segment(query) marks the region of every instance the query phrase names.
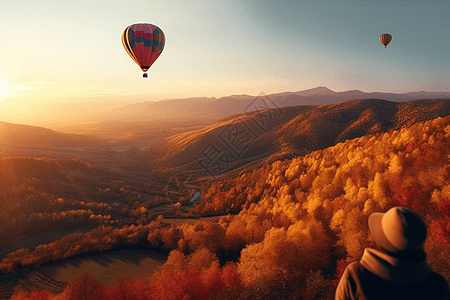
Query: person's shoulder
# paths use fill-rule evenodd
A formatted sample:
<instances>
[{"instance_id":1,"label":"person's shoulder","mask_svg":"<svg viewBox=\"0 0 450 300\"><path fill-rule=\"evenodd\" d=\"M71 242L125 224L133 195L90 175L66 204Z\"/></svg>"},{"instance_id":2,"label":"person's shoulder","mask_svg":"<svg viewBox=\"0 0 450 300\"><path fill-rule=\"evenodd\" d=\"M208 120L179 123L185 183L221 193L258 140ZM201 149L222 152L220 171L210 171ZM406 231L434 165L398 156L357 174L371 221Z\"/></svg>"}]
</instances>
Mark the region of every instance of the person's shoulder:
<instances>
[{"instance_id":1,"label":"person's shoulder","mask_svg":"<svg viewBox=\"0 0 450 300\"><path fill-rule=\"evenodd\" d=\"M347 265L346 270L351 274L359 274L365 271L364 270L364 269L362 265L361 265L359 261L355 261L351 262Z\"/></svg>"},{"instance_id":2,"label":"person's shoulder","mask_svg":"<svg viewBox=\"0 0 450 300\"><path fill-rule=\"evenodd\" d=\"M344 271L341 276L340 281L341 282L348 282L352 285L353 285L357 282L359 282L359 275L361 272L361 266L358 261L354 261L347 264L347 265Z\"/></svg>"},{"instance_id":3,"label":"person's shoulder","mask_svg":"<svg viewBox=\"0 0 450 300\"><path fill-rule=\"evenodd\" d=\"M359 285L361 281L364 281L368 276L368 271L361 265L359 261L351 261L346 267L342 275L343 279L352 283L356 285Z\"/></svg>"},{"instance_id":4,"label":"person's shoulder","mask_svg":"<svg viewBox=\"0 0 450 300\"><path fill-rule=\"evenodd\" d=\"M371 282L367 280L367 272L364 268L359 261L351 261L346 267L344 271L338 286L335 299L364 299L364 292L365 286L369 282Z\"/></svg>"},{"instance_id":5,"label":"person's shoulder","mask_svg":"<svg viewBox=\"0 0 450 300\"><path fill-rule=\"evenodd\" d=\"M442 275L436 272L432 271L428 278L428 280L434 283L441 285L447 286L448 289L449 284L446 278Z\"/></svg>"},{"instance_id":6,"label":"person's shoulder","mask_svg":"<svg viewBox=\"0 0 450 300\"><path fill-rule=\"evenodd\" d=\"M362 267L359 261L357 260L350 262L347 266L348 268L355 269L360 268Z\"/></svg>"},{"instance_id":7,"label":"person's shoulder","mask_svg":"<svg viewBox=\"0 0 450 300\"><path fill-rule=\"evenodd\" d=\"M436 279L442 280L446 281L445 277L439 273L434 271L431 271L430 276L430 277L434 277Z\"/></svg>"},{"instance_id":8,"label":"person's shoulder","mask_svg":"<svg viewBox=\"0 0 450 300\"><path fill-rule=\"evenodd\" d=\"M347 265L341 277L336 291L335 300L346 299L353 299L353 297L357 292L359 285L358 271L359 267L359 262L355 261L348 264Z\"/></svg>"}]
</instances>

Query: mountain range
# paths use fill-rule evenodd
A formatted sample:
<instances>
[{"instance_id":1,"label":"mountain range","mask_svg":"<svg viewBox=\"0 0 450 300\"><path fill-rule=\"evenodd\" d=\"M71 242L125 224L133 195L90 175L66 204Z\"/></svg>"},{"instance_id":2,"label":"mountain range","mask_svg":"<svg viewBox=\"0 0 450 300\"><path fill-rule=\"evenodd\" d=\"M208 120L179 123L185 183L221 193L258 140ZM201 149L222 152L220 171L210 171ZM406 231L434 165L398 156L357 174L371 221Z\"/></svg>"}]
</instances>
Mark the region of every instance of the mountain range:
<instances>
[{"instance_id":1,"label":"mountain range","mask_svg":"<svg viewBox=\"0 0 450 300\"><path fill-rule=\"evenodd\" d=\"M440 99L445 98L450 99L450 92L413 92L400 94L392 93L384 93L378 92L368 93L357 90L338 92L333 91L325 87L319 87L311 89L295 92L286 92L267 95L262 94L258 96L242 95L235 95L218 98L194 98L145 102L128 105L124 107L112 110L104 114L102 118L110 120L132 120L136 121L161 120L171 119L174 115L180 120L190 120L197 119L216 121L240 113L258 110L262 108L271 108L304 105L321 105L337 103L344 101L358 99L377 99L398 102L420 99Z\"/></svg>"},{"instance_id":2,"label":"mountain range","mask_svg":"<svg viewBox=\"0 0 450 300\"><path fill-rule=\"evenodd\" d=\"M219 98L211 97L202 97L182 99L167 99L159 101L144 101L135 97L129 97L120 101L95 101L87 102L83 101L75 102L71 100L54 103L40 103L35 107L31 105L24 110L23 104L11 100L0 102L0 120L8 122L48 127L64 126L68 127L89 125L92 130L92 125L108 122L126 122L130 123L145 122L161 122L165 121L194 122L212 123L235 114L267 108L281 107L301 105L322 105L357 99L379 99L397 102L421 99L450 99L450 92L413 92L400 94L396 93L386 93L376 92L370 93L354 90L336 92L324 87L317 87L312 89L293 92L274 93L267 95L262 94L258 96L246 95L233 95ZM20 109L21 113L17 114Z\"/></svg>"}]
</instances>

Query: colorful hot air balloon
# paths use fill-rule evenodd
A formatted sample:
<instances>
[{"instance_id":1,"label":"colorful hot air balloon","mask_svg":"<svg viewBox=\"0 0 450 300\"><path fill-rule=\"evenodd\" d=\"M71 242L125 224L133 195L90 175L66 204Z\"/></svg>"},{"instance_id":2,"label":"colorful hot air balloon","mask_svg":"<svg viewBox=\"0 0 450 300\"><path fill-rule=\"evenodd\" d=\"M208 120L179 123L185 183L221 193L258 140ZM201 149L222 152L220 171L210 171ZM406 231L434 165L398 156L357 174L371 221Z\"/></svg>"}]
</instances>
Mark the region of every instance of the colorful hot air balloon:
<instances>
[{"instance_id":1,"label":"colorful hot air balloon","mask_svg":"<svg viewBox=\"0 0 450 300\"><path fill-rule=\"evenodd\" d=\"M386 47L390 42L392 40L392 36L390 34L386 33L387 34L383 34L380 36L380 40L382 44Z\"/></svg>"},{"instance_id":2,"label":"colorful hot air balloon","mask_svg":"<svg viewBox=\"0 0 450 300\"><path fill-rule=\"evenodd\" d=\"M146 72L160 55L162 53L165 43L165 35L159 27L151 24L139 23L141 24L134 24L127 27L124 31L121 38L123 46L129 55L138 65L142 70L144 72L143 77L148 77Z\"/></svg>"}]
</instances>

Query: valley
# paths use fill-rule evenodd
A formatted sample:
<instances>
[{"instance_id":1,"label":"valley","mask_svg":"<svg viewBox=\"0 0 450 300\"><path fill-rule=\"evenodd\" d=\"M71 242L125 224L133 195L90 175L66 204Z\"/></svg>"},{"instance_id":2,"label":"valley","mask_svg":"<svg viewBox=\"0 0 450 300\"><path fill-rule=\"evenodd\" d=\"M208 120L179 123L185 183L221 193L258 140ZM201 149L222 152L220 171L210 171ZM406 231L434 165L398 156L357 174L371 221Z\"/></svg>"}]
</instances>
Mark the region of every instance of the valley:
<instances>
[{"instance_id":1,"label":"valley","mask_svg":"<svg viewBox=\"0 0 450 300\"><path fill-rule=\"evenodd\" d=\"M310 170L310 162L321 161L321 155L338 156L339 151L357 151L351 149L392 148L381 138L386 135L419 135L428 130L420 124L428 120L441 132L450 112L449 100L420 100L397 103L383 100L353 100L327 105L307 105L266 109L229 116L214 123L176 122L162 124L158 127L153 124L95 124L55 129L0 123L2 144L0 148L0 267L3 282L0 286L0 298L22 291L45 290L61 294L68 282L76 280L86 271L106 284L116 284L117 279L132 275L142 279L164 271L175 263L183 265L198 264L200 270L209 270L214 265L236 262L235 266L248 266L248 251L255 245L271 247L263 241L277 228L289 228L304 219L303 226L320 231L318 240L329 241L318 228L325 225L339 239L347 239L333 220L347 198L360 196L350 191L348 180L332 178L342 165L331 160L325 168L329 173L320 174ZM431 138L424 143L417 138L406 141L396 151L403 151L403 171L422 167L425 160L430 167L438 168L434 160L446 151ZM412 196L395 196L410 190L411 186L385 175L386 192L397 202L407 206ZM348 178L362 190L373 193L373 171L360 170ZM324 243L334 261L359 254L358 250ZM393 172L394 168L368 151L365 155ZM421 201L430 201L422 195L432 195L427 184L419 195ZM295 179L296 167L290 164L300 164L306 173ZM321 269L329 275L334 272L333 267L324 263ZM443 179L433 179L435 189L442 189ZM363 209L370 211L383 204L364 204ZM240 276L250 283L253 279L243 270ZM445 145L444 133L440 133L439 141ZM441 215L426 211L432 219ZM285 204L276 204L283 197ZM435 231L434 238L443 238ZM319 186L327 187L319 193ZM435 243L430 249L438 249ZM198 261L196 255L204 255Z\"/></svg>"}]
</instances>

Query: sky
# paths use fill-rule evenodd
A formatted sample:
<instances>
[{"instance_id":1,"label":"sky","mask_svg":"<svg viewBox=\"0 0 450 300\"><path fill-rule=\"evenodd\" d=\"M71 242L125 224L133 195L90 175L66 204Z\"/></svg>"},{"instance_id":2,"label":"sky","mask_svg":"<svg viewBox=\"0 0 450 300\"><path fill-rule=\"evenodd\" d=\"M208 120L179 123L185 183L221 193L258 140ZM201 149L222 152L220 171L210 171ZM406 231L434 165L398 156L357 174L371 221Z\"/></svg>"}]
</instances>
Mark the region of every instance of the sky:
<instances>
[{"instance_id":1,"label":"sky","mask_svg":"<svg viewBox=\"0 0 450 300\"><path fill-rule=\"evenodd\" d=\"M81 0L32 0L2 1L0 15L0 105L20 105L24 107L34 107L51 103L86 101L113 101L136 102L194 97L218 97L244 94L253 95L302 90L323 86L339 91L358 89L367 92L447 91L450 85L450 1L385 1L353 0L349 1L321 0L310 1L202 0L127 1ZM142 78L142 72L125 51L121 43L121 34L126 27L135 23L151 23L161 28L166 38L166 44L162 54L149 70L147 79ZM381 43L379 35L389 33L394 37L386 49Z\"/></svg>"}]
</instances>

